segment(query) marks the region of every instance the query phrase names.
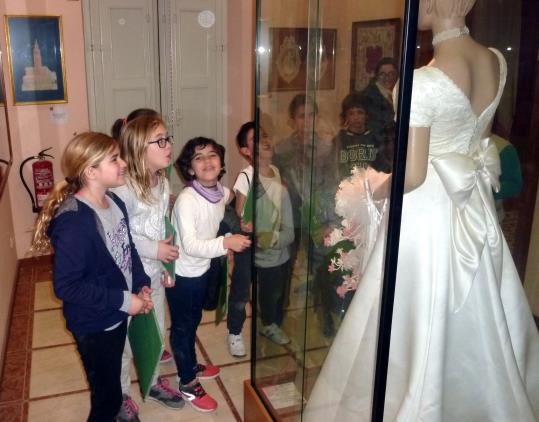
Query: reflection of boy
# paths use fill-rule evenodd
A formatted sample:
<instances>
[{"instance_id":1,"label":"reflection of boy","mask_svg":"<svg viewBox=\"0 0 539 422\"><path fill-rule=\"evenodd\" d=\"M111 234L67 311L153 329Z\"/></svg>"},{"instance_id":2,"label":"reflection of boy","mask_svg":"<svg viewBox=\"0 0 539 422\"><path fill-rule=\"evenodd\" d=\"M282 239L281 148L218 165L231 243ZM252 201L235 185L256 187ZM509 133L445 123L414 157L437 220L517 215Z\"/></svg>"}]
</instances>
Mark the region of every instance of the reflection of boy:
<instances>
[{"instance_id":1,"label":"reflection of boy","mask_svg":"<svg viewBox=\"0 0 539 422\"><path fill-rule=\"evenodd\" d=\"M290 340L281 328L283 318L284 302L290 275L290 257L289 246L294 239L292 208L288 191L282 186L279 170L271 164L273 153L273 147L265 131L261 128L259 150L259 183L257 187L256 212L257 247L255 253L255 261L258 277L258 300L262 322L261 334L278 344L287 344ZM251 255L249 250L234 254L234 268L232 276L228 310L228 346L230 354L236 357L245 356L246 352L241 333L245 317L245 306L248 300L251 281ZM236 195L236 212L242 219L242 231L252 232L252 218L244 215L246 201L250 200L249 192L253 187L253 176L254 136L255 126L254 122L246 122L238 132L237 141L240 152L250 164L239 173L233 189Z\"/></svg>"},{"instance_id":2,"label":"reflection of boy","mask_svg":"<svg viewBox=\"0 0 539 422\"><path fill-rule=\"evenodd\" d=\"M378 152L379 142L378 137L371 131L367 127L368 107L368 103L366 98L356 93L352 93L345 97L342 103L342 107L341 118L343 123L343 127L334 140L335 155L338 165L338 181L351 175L351 170L355 167L360 167L367 168L376 158Z\"/></svg>"},{"instance_id":3,"label":"reflection of boy","mask_svg":"<svg viewBox=\"0 0 539 422\"><path fill-rule=\"evenodd\" d=\"M287 187L292 205L295 239L290 251L291 255L290 264L294 266L300 244L302 223L307 223L301 220L310 214L305 208L309 206L312 192L319 191L325 176L321 165L330 155L331 141L319 136L316 130L318 109L316 103L304 94L297 94L290 103L288 109L289 123L293 130L291 135L276 145L273 162L280 170L282 181Z\"/></svg>"}]
</instances>

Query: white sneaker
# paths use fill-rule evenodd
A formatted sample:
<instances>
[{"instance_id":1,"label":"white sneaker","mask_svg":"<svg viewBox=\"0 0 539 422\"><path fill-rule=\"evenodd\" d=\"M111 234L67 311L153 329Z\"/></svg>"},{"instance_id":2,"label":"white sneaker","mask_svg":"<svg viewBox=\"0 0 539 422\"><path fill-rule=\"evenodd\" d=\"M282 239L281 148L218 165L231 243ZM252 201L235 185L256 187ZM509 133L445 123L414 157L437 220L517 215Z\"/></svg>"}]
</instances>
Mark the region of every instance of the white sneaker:
<instances>
[{"instance_id":1,"label":"white sneaker","mask_svg":"<svg viewBox=\"0 0 539 422\"><path fill-rule=\"evenodd\" d=\"M260 332L262 335L266 337L273 342L280 345L284 345L290 343L290 340L284 331L278 326L274 323L266 326L263 326Z\"/></svg>"},{"instance_id":2,"label":"white sneaker","mask_svg":"<svg viewBox=\"0 0 539 422\"><path fill-rule=\"evenodd\" d=\"M228 349L230 354L234 357L242 358L246 356L246 351L245 347L241 333L237 335L231 334L229 333L227 337Z\"/></svg>"}]
</instances>

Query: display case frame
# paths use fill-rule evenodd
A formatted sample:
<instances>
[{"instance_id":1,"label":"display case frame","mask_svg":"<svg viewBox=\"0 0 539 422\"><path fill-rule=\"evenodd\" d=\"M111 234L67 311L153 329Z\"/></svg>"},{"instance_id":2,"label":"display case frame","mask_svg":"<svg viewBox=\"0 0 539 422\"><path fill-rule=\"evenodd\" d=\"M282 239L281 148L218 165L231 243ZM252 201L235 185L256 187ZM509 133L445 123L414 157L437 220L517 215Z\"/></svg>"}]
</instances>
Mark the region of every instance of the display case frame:
<instances>
[{"instance_id":1,"label":"display case frame","mask_svg":"<svg viewBox=\"0 0 539 422\"><path fill-rule=\"evenodd\" d=\"M418 0L408 0L403 3L400 65L401 79L398 96L399 106L397 111L395 133L396 139L393 166L393 178L389 207L383 276L383 289L381 303L380 319L375 380L372 401L372 421L382 420L387 371L398 247L407 142L409 111L415 52L415 40L417 29ZM266 344L260 344L268 340L259 335L261 325L258 307L253 305L251 377L244 385L245 421L258 421L269 420L287 421L306 420L303 414L306 401L318 372L315 368L305 366L287 371L281 368L276 372L262 377L259 370L272 356L259 356ZM264 0L257 0L257 50L255 97L256 110L255 117L257 128L268 127L268 114L263 104L271 96L261 82L267 79L268 58L262 54L268 51L264 43L270 37L260 31L266 31L272 26L262 15ZM305 92L307 100L305 109L309 108L309 99L317 98L320 89L317 85L319 37L323 29L320 18L322 5L320 1L308 0L303 3L308 10L302 11L307 15L309 36L306 71L307 77ZM293 357L296 362L306 362L306 346L309 341L307 315L305 311L305 321L300 325L303 337L299 336L303 346ZM312 288L313 282L309 273L313 266L311 261L313 245L309 244L306 248L307 272L305 285L307 290ZM259 176L259 139L257 130L255 137L255 187ZM301 235L302 242L312 243L312 227L302 227ZM310 190L314 188L317 169L312 164L305 172L310 174ZM311 141L310 149L311 159L315 162L314 128ZM253 304L258 303L258 282L253 285ZM307 295L304 302L306 308L313 302ZM253 261L252 270L256 280L257 268ZM282 352L282 357L293 352ZM311 107L317 107L313 99ZM341 35L340 27L336 32Z\"/></svg>"}]
</instances>

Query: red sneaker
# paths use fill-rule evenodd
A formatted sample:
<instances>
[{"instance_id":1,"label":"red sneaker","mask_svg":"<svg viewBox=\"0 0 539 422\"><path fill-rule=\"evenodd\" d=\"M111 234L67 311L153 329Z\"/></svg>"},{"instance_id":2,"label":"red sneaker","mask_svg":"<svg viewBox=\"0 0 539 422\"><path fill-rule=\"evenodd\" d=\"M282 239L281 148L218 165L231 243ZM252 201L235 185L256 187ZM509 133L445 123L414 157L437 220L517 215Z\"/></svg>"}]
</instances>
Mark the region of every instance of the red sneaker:
<instances>
[{"instance_id":1,"label":"red sneaker","mask_svg":"<svg viewBox=\"0 0 539 422\"><path fill-rule=\"evenodd\" d=\"M197 378L201 380L210 380L215 378L219 375L220 371L221 370L217 367L210 364L207 365L197 364L195 368Z\"/></svg>"},{"instance_id":2,"label":"red sneaker","mask_svg":"<svg viewBox=\"0 0 539 422\"><path fill-rule=\"evenodd\" d=\"M161 364L166 363L172 361L173 357L171 353L166 350L164 350L161 356L160 361Z\"/></svg>"},{"instance_id":3,"label":"red sneaker","mask_svg":"<svg viewBox=\"0 0 539 422\"><path fill-rule=\"evenodd\" d=\"M190 383L186 385L181 385L179 388L180 393L181 393L185 401L189 402L197 411L204 412L212 412L216 410L218 405L216 401L208 394L205 391L197 379L195 379Z\"/></svg>"}]
</instances>

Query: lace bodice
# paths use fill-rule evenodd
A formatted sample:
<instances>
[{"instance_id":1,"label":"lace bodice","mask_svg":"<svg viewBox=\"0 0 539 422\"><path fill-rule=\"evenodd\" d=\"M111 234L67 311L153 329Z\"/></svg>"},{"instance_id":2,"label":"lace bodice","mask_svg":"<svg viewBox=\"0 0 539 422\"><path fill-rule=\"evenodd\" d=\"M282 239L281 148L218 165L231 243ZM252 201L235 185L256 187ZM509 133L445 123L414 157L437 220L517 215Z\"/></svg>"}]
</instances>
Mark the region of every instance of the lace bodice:
<instances>
[{"instance_id":1,"label":"lace bodice","mask_svg":"<svg viewBox=\"0 0 539 422\"><path fill-rule=\"evenodd\" d=\"M506 78L506 62L499 50L491 49L498 58L500 66L500 77L497 95L488 107L478 116L474 113L470 101L461 89L440 69L430 66L423 67L415 71L414 76L410 117L410 127L430 127L430 147L429 154L431 158L443 153L452 152L467 154L475 149L479 143L481 137L493 117L502 94Z\"/></svg>"}]
</instances>

